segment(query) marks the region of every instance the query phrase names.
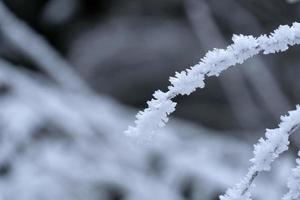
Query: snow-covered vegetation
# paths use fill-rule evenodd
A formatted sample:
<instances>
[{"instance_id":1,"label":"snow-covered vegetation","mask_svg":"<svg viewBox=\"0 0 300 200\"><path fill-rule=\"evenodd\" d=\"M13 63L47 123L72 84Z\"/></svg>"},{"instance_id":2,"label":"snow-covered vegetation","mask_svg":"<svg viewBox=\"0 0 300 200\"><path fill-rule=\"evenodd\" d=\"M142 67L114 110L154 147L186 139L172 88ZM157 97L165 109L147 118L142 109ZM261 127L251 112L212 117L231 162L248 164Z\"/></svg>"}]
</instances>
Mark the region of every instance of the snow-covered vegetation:
<instances>
[{"instance_id":1,"label":"snow-covered vegetation","mask_svg":"<svg viewBox=\"0 0 300 200\"><path fill-rule=\"evenodd\" d=\"M247 59L257 54L262 51L265 54L276 53L285 51L292 45L300 44L300 24L296 22L290 27L286 25L281 26L268 36L264 35L257 38L250 36L233 36L233 44L224 49L216 49L207 53L200 63L186 70L176 74L175 77L170 77L171 86L168 87L169 91L165 93L159 90L153 94L154 99L147 102L148 106L145 110L138 113L135 127L129 127L125 134L136 137L144 134L151 136L159 127L163 127L168 120L168 115L175 111L176 104L171 100L178 95L189 95L198 88L204 88L204 76L219 76L220 72L224 71L229 67L236 64L241 64ZM229 189L225 195L220 197L221 200L251 200L250 188L256 176L263 171L269 171L272 163L280 154L288 149L290 134L297 129L300 124L300 109L297 105L297 109L289 112L289 116L285 116L281 118L282 122L277 129L269 130L266 131L266 139L260 139L258 144L254 147L254 158L251 160L252 164L245 178L233 188ZM300 189L296 181L291 180L288 187L294 190L287 195L299 195ZM294 183L297 185L292 185Z\"/></svg>"},{"instance_id":2,"label":"snow-covered vegetation","mask_svg":"<svg viewBox=\"0 0 300 200\"><path fill-rule=\"evenodd\" d=\"M292 108L291 104L298 104L299 97L298 64L300 60L296 49L282 53L292 46L300 44L300 24L290 19L286 22L274 18L273 26L264 29L277 13L272 11L272 18L268 19L268 11L255 9L255 14L264 20L258 22L250 11L254 1L264 9L268 1L202 0L162 0L158 1L138 0L127 1L123 0L99 1L65 0L29 1L0 0L0 200L153 200L272 200L277 199L298 200L300 196L299 169L299 158L294 162L300 144L297 129L300 123L300 107ZM138 112L135 123L131 126L136 108L129 107L126 103L141 107L153 88L168 88L155 91L145 110ZM287 6L288 11L297 11L297 1L272 1L272 9L282 5ZM198 62L201 53L206 53L199 63L184 70L183 66ZM225 35L232 36L232 31L246 35L234 35L228 44ZM263 138L261 126L274 129L267 129ZM274 71L275 63L281 66L281 71ZM289 110L288 114L281 117L278 127L279 115ZM261 54L271 54L266 62ZM38 14L32 14L34 9L40 10ZM259 141L253 149L252 145L260 137ZM190 118L179 118L178 116L194 116ZM230 8L236 12L224 12ZM184 21L177 15L185 15ZM175 77L166 78L175 72ZM68 59L61 56L60 50ZM168 119L173 112L175 117ZM262 34L274 30L268 35ZM100 12L105 14L98 18ZM198 88L204 89L195 93Z\"/></svg>"}]
</instances>

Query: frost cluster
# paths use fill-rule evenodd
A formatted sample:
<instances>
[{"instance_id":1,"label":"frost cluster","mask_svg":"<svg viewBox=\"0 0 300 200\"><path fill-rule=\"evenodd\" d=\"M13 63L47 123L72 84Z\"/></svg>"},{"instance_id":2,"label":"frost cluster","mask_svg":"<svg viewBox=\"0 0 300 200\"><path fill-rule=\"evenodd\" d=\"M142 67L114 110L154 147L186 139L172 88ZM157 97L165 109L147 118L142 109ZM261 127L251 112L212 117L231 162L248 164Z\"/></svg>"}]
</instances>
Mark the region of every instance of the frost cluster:
<instances>
[{"instance_id":1,"label":"frost cluster","mask_svg":"<svg viewBox=\"0 0 300 200\"><path fill-rule=\"evenodd\" d=\"M227 190L226 194L220 197L221 200L251 200L250 192L252 183L255 178L260 172L265 171L269 171L271 168L271 164L280 154L288 149L289 141L289 137L292 132L299 126L300 122L300 106L297 106L295 110L289 111L289 115L281 117L281 122L278 128L274 129L267 129L265 135L266 138L261 138L258 144L254 145L254 157L251 159L252 165L250 168L248 173L244 179L234 187ZM295 187L295 180L291 179L289 182L289 187ZM300 183L296 186L300 189L299 187ZM300 194L300 190L298 190L299 195ZM300 168L296 171L299 172ZM290 200L289 198L284 200Z\"/></svg>"},{"instance_id":2,"label":"frost cluster","mask_svg":"<svg viewBox=\"0 0 300 200\"><path fill-rule=\"evenodd\" d=\"M137 115L137 118L136 123L140 125L137 127L129 127L129 128L125 133L130 136L137 136L140 132L142 130L144 131L143 134L149 135L158 128L164 126L166 122L167 124L168 119L167 115L175 111L175 109L176 103L167 98L167 93L162 92L160 91L156 91L153 96L154 98L150 101L147 102L148 106L144 111L140 111ZM150 124L148 120L152 120Z\"/></svg>"},{"instance_id":3,"label":"frost cluster","mask_svg":"<svg viewBox=\"0 0 300 200\"><path fill-rule=\"evenodd\" d=\"M289 189L289 192L281 199L284 200L296 200L300 199L300 159L298 159L296 160L297 164L297 167L292 170L292 173L290 177L289 178L287 185ZM300 156L300 152L298 152L298 156Z\"/></svg>"}]
</instances>

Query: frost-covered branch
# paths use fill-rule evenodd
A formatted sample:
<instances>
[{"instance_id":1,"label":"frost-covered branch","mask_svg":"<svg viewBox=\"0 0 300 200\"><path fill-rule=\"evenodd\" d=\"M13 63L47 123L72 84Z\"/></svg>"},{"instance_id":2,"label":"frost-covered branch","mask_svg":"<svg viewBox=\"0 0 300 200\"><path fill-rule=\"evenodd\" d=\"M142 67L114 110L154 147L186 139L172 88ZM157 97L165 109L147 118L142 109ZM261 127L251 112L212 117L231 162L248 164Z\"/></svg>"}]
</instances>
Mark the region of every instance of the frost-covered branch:
<instances>
[{"instance_id":1,"label":"frost-covered branch","mask_svg":"<svg viewBox=\"0 0 300 200\"><path fill-rule=\"evenodd\" d=\"M239 183L234 187L227 190L226 194L220 197L221 200L251 200L251 194L250 192L252 183L259 173L263 171L269 171L271 168L271 164L280 154L288 149L289 142L289 138L290 134L294 132L298 128L300 124L300 106L298 105L295 111L289 111L289 115L281 117L281 122L278 128L274 129L267 129L265 135L266 139L262 138L258 141L260 142L254 146L254 156L251 160L252 164L245 178ZM292 200L290 199L284 199L287 200Z\"/></svg>"},{"instance_id":2,"label":"frost-covered branch","mask_svg":"<svg viewBox=\"0 0 300 200\"><path fill-rule=\"evenodd\" d=\"M298 159L300 158L296 159L297 167L292 170L292 173L290 177L289 178L287 185L289 189L288 193L281 199L284 200L296 200L300 199L300 159ZM300 152L298 152L298 156L300 156Z\"/></svg>"},{"instance_id":3,"label":"frost-covered branch","mask_svg":"<svg viewBox=\"0 0 300 200\"><path fill-rule=\"evenodd\" d=\"M291 27L287 25L280 26L280 27L268 36L266 35L262 35L257 38L252 36L234 35L232 39L233 43L225 49L214 49L213 51L209 51L199 63L181 72L176 72L175 77L170 77L170 85L167 92L157 91L153 94L153 99L147 102L149 107L138 113L136 117L135 126L130 126L125 133L131 136L136 136L142 134L150 135L160 127L164 126L168 119L168 115L175 111L176 103L171 100L178 95L188 95L195 91L197 88L201 88L205 87L204 80L206 76L218 76L221 72L234 65L243 63L246 60L262 52L265 54L275 53L285 51L291 46L296 44L300 44L300 24L295 22Z\"/></svg>"}]
</instances>

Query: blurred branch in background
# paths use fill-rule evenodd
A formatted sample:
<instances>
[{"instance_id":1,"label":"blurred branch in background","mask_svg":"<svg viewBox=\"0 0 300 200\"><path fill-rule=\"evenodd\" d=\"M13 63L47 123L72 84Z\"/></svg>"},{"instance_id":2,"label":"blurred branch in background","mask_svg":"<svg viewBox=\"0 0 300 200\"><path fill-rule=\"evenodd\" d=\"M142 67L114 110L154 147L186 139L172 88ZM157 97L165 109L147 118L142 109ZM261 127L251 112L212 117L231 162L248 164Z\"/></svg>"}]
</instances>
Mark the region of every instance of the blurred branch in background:
<instances>
[{"instance_id":1,"label":"blurred branch in background","mask_svg":"<svg viewBox=\"0 0 300 200\"><path fill-rule=\"evenodd\" d=\"M174 120L157 141L150 146L144 145L134 145L120 134L131 120L127 117L134 113L112 101L94 101L78 94L71 97L82 103L81 105L71 103L62 90L44 82L42 77L33 76L30 72L16 70L8 63L1 60L0 67L0 82L8 88L7 92L1 94L0 103L1 132L0 193L4 200L28 199L33 200L42 198L47 199L61 198L66 199L92 199L114 200L116 195L123 199L162 199L166 200L185 199L189 196L194 199L214 199L220 191L237 180L243 172L242 168L246 168L250 150L250 145L224 135L187 123ZM282 188L280 182L282 174L293 160L286 156L267 179L262 179L257 182L258 189L256 193L258 199L265 199L264 195L267 190L270 200L278 196ZM105 139L97 132L92 132L76 111L79 105L83 107L90 116L97 123L98 129L105 135Z\"/></svg>"},{"instance_id":2,"label":"blurred branch in background","mask_svg":"<svg viewBox=\"0 0 300 200\"><path fill-rule=\"evenodd\" d=\"M287 2L292 4L295 3L299 2L299 0L286 0Z\"/></svg>"},{"instance_id":3,"label":"blurred branch in background","mask_svg":"<svg viewBox=\"0 0 300 200\"><path fill-rule=\"evenodd\" d=\"M50 0L52 1L48 1L44 8L42 12L42 22L52 25L56 25L56 26L65 24L66 23L71 20L71 19L78 11L80 6L80 2L77 0Z\"/></svg>"},{"instance_id":4,"label":"blurred branch in background","mask_svg":"<svg viewBox=\"0 0 300 200\"><path fill-rule=\"evenodd\" d=\"M86 90L87 88L85 84L72 69L72 67L54 50L50 46L44 39L28 27L25 23L18 20L6 7L2 1L0 1L0 26L1 32L6 39L16 48L20 51L45 72L62 86L75 91L78 90Z\"/></svg>"},{"instance_id":5,"label":"blurred branch in background","mask_svg":"<svg viewBox=\"0 0 300 200\"><path fill-rule=\"evenodd\" d=\"M58 198L71 199L102 199L113 200L116 194L122 199L185 199L186 195L191 195L195 198L212 199L223 189L237 180L242 172L239 168L245 167L250 150L248 145L226 136L221 136L217 133L197 126L175 120L161 135L153 145L134 146L120 134L131 120L132 112L112 101L90 99L86 95L72 94L74 101L70 102L68 93L50 83L46 83L43 77L37 76L28 71L16 70L14 66L4 61L0 61L0 80L2 87L8 88L0 95L0 126L1 130L0 155L0 194L4 200L26 199L34 200L42 197L48 199ZM281 178L282 168L278 167L270 177L274 180L271 185L262 180L258 181L257 185L269 185L255 194L262 200L265 190L269 191L270 200L277 196L282 187L278 182ZM91 130L89 125L84 124L86 120L92 120L98 131ZM78 107L87 112L89 118L84 119L77 111ZM281 163L287 166L293 161L289 158L285 158ZM234 160L223 162L234 153ZM190 184L187 180L193 180Z\"/></svg>"}]
</instances>

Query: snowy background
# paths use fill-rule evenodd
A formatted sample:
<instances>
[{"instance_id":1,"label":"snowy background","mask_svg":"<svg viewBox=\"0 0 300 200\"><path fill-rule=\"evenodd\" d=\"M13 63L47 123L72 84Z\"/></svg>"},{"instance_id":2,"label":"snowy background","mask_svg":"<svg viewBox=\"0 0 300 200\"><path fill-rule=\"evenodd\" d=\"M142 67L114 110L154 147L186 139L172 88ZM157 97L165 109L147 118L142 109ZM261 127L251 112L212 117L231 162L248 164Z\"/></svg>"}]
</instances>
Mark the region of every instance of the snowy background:
<instances>
[{"instance_id":1,"label":"snowy background","mask_svg":"<svg viewBox=\"0 0 300 200\"><path fill-rule=\"evenodd\" d=\"M146 102L157 89L165 90L168 85L168 77L198 62L209 49L226 47L231 41L232 34L258 35L268 33L282 24L290 24L300 19L300 2L280 0L99 0L5 0L0 2L0 200L182 200L215 200L246 174L253 149L252 145L262 136L266 128L276 128L280 116L300 103L300 47L293 47L288 51L280 54L254 57L241 65L231 68L217 78L208 78L205 89L197 91L191 95L177 98L178 107L167 126L159 131L150 143L142 144L123 135L128 125L132 125L137 111L146 107ZM291 138L290 151L275 162L271 173L262 173L256 181L254 200L278 200L286 191L286 181L300 146L300 132L296 132Z\"/></svg>"}]
</instances>

